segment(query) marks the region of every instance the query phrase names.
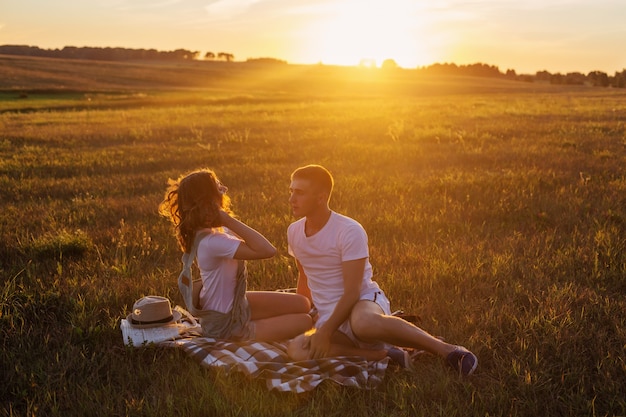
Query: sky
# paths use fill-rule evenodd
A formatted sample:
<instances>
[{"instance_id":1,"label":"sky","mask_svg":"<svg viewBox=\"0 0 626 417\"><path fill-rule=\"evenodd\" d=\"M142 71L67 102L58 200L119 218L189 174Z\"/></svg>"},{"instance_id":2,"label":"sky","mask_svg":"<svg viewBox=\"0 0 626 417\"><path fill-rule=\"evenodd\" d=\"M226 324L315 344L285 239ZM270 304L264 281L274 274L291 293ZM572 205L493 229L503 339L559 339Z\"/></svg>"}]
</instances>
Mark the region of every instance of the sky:
<instances>
[{"instance_id":1,"label":"sky","mask_svg":"<svg viewBox=\"0 0 626 417\"><path fill-rule=\"evenodd\" d=\"M497 66L503 72L509 69L528 74L543 70L555 73L602 71L611 75L626 68L626 0L272 0L0 0L0 45L27 45L50 49L72 46L138 48L164 51L183 49L194 51L233 54L236 61L266 57L280 59L295 64L357 65L363 59L373 60L379 65L386 59L392 59L402 68L414 68L439 63L471 64L480 63Z\"/></svg>"}]
</instances>

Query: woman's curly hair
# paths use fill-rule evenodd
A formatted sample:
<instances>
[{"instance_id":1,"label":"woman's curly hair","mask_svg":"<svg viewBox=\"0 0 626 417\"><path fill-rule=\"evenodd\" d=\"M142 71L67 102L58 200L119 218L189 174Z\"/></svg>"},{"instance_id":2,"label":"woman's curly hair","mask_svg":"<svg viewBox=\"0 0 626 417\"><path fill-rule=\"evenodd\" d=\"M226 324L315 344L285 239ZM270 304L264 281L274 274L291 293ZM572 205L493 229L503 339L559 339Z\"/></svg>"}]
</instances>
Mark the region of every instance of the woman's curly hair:
<instances>
[{"instance_id":1,"label":"woman's curly hair","mask_svg":"<svg viewBox=\"0 0 626 417\"><path fill-rule=\"evenodd\" d=\"M181 176L176 180L169 180L164 199L159 206L159 213L170 220L174 226L176 238L182 250L188 253L191 249L196 232L204 228L222 227L219 214L220 209L230 213L230 198L222 193L218 187L221 183L214 172L209 169L201 169Z\"/></svg>"}]
</instances>

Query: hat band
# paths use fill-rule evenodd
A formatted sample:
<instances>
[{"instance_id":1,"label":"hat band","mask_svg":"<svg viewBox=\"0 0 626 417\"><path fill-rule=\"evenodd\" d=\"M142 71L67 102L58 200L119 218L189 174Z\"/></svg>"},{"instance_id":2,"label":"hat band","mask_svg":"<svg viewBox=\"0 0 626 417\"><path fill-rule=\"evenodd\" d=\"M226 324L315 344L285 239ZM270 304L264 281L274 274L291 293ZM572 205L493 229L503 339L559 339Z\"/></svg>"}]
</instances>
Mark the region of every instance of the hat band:
<instances>
[{"instance_id":1,"label":"hat band","mask_svg":"<svg viewBox=\"0 0 626 417\"><path fill-rule=\"evenodd\" d=\"M173 320L173 315L171 315L167 317L166 318L152 321L142 321L131 318L131 323L137 325L155 324L162 323L167 323Z\"/></svg>"}]
</instances>

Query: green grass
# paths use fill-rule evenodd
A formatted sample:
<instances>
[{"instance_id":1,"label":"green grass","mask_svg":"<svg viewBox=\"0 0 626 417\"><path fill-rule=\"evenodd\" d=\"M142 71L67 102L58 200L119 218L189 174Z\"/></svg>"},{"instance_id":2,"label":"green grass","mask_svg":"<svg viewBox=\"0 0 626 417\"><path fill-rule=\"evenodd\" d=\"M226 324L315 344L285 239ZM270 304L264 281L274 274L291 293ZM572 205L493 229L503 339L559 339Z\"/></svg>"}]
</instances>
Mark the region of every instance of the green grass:
<instances>
[{"instance_id":1,"label":"green grass","mask_svg":"<svg viewBox=\"0 0 626 417\"><path fill-rule=\"evenodd\" d=\"M58 415L375 416L626 415L626 299L626 99L614 90L555 87L451 78L411 81L409 73L394 81L372 72L360 81L340 73L328 74L337 90L317 84L325 79L313 68L287 79L275 79L263 90L248 71L245 84L219 91L216 86L185 91L166 89L153 80L150 88L120 88L97 93L102 105L89 108L89 88L61 96L54 88L14 98L11 84L4 87L0 117L0 314L0 373L0 415ZM424 329L474 350L480 361L476 375L462 381L433 356L421 359L414 374L389 369L381 387L368 392L327 384L300 396L268 392L262 382L203 368L178 350L152 348L132 350L123 346L119 324L137 297L157 293L182 304L175 284L181 257L168 224L156 214L169 177L204 166L215 169L229 189L237 215L265 234L280 249L277 258L249 263L251 289L274 289L295 286L294 266L286 251L286 226L292 221L287 204L290 171L306 163L322 163L332 171L337 182L332 207L359 220L368 232L375 277L392 300L392 307L417 314Z\"/></svg>"}]
</instances>

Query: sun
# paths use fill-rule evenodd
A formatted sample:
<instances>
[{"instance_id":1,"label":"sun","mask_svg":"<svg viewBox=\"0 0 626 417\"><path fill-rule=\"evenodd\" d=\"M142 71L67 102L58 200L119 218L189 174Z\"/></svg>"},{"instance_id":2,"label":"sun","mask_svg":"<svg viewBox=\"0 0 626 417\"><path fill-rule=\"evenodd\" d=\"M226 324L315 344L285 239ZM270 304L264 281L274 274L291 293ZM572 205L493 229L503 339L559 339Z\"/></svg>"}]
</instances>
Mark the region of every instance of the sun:
<instances>
[{"instance_id":1,"label":"sun","mask_svg":"<svg viewBox=\"0 0 626 417\"><path fill-rule=\"evenodd\" d=\"M328 3L328 8L314 19L308 29L309 44L306 53L310 59L327 64L344 65L357 65L361 62L373 62L379 65L386 59L392 59L401 67L413 67L430 63L434 57L427 36L428 26L426 9L416 0L345 0Z\"/></svg>"}]
</instances>

